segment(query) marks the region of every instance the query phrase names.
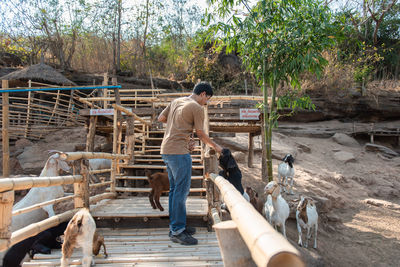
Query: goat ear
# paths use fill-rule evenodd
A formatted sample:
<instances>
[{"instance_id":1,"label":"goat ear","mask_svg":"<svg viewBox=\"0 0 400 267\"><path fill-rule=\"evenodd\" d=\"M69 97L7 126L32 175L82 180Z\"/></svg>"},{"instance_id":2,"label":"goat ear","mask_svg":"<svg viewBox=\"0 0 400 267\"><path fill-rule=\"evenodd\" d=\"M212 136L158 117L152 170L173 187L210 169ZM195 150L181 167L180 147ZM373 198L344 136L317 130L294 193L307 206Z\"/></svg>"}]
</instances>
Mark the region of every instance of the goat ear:
<instances>
[{"instance_id":1,"label":"goat ear","mask_svg":"<svg viewBox=\"0 0 400 267\"><path fill-rule=\"evenodd\" d=\"M70 167L66 161L59 159L57 159L58 167L58 169L60 169L64 171L69 172L71 168Z\"/></svg>"}]
</instances>

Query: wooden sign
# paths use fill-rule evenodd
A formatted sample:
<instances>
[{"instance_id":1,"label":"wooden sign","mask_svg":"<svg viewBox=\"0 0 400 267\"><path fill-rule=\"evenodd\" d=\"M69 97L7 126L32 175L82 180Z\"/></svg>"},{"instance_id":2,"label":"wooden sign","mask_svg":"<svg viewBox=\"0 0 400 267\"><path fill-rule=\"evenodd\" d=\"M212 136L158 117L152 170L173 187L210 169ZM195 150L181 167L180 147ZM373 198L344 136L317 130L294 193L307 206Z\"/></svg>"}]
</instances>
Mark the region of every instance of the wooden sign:
<instances>
[{"instance_id":1,"label":"wooden sign","mask_svg":"<svg viewBox=\"0 0 400 267\"><path fill-rule=\"evenodd\" d=\"M242 108L240 110L240 120L259 120L260 111L258 109Z\"/></svg>"},{"instance_id":2,"label":"wooden sign","mask_svg":"<svg viewBox=\"0 0 400 267\"><path fill-rule=\"evenodd\" d=\"M109 115L113 115L114 113L114 109L110 108L112 109L90 109L90 115L92 116ZM132 112L132 109L130 108L126 108L131 112ZM125 114L123 111L122 114Z\"/></svg>"}]
</instances>

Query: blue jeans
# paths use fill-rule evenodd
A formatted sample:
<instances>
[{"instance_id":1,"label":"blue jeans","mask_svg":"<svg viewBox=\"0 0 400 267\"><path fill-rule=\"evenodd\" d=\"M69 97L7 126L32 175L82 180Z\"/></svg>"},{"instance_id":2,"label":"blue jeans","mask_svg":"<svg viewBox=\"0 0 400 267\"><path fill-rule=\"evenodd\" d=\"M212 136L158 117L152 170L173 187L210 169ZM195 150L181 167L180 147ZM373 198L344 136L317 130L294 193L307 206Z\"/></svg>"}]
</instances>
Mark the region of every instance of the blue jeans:
<instances>
[{"instance_id":1,"label":"blue jeans","mask_svg":"<svg viewBox=\"0 0 400 267\"><path fill-rule=\"evenodd\" d=\"M169 208L170 228L172 235L177 235L184 231L186 227L186 200L190 190L191 181L192 163L192 159L190 154L163 154L162 158L167 167L167 171L168 173L170 186L169 199Z\"/></svg>"}]
</instances>

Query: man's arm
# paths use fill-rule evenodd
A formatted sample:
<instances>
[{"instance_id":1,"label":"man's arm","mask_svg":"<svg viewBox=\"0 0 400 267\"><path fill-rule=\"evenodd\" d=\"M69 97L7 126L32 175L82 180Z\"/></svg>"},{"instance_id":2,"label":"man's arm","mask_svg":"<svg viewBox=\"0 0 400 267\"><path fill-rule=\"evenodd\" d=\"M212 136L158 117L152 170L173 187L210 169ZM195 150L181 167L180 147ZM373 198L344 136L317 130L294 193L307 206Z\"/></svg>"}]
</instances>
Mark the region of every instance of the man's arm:
<instances>
[{"instance_id":1,"label":"man's arm","mask_svg":"<svg viewBox=\"0 0 400 267\"><path fill-rule=\"evenodd\" d=\"M211 140L209 136L202 130L196 129L196 133L200 140L208 145L212 147L219 153L223 152L222 151L222 147L214 142L215 141Z\"/></svg>"}]
</instances>

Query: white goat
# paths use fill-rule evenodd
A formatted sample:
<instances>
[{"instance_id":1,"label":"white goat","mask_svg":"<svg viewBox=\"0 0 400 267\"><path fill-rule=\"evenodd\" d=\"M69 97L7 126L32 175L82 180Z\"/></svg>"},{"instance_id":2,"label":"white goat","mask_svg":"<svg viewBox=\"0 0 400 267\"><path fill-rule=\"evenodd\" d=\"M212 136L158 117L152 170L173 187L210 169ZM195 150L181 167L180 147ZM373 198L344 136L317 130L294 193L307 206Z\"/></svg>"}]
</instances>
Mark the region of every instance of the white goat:
<instances>
[{"instance_id":1,"label":"white goat","mask_svg":"<svg viewBox=\"0 0 400 267\"><path fill-rule=\"evenodd\" d=\"M264 205L264 213L266 217L270 224L274 226L276 231L278 225L281 229L282 233L286 239L286 234L285 223L289 215L289 206L285 199L281 196L280 191L280 187L278 183L274 181L270 181L264 189L265 193L268 194L267 199Z\"/></svg>"},{"instance_id":2,"label":"white goat","mask_svg":"<svg viewBox=\"0 0 400 267\"><path fill-rule=\"evenodd\" d=\"M296 213L297 227L298 232L299 236L298 245L302 246L302 228L307 229L307 234L304 246L306 249L308 246L308 241L311 236L311 229L314 225L315 234L314 235L314 248L317 249L317 241L318 219L318 215L317 211L316 206L312 198L306 197L301 196L301 199L297 207Z\"/></svg>"},{"instance_id":3,"label":"white goat","mask_svg":"<svg viewBox=\"0 0 400 267\"><path fill-rule=\"evenodd\" d=\"M13 207L13 211L17 210L50 200L62 197L64 196L64 191L62 185L57 186L43 187L37 187L31 188L27 194L17 203ZM41 209L33 210L33 211L13 216L12 221L12 230L14 231L33 223L37 222L44 219L55 215L53 208L53 204L45 206ZM49 151L49 153L56 153L49 157L44 167L41 172L40 177L48 177L59 176L59 172L61 169L65 171L69 171L71 169L67 163L63 158L65 158L65 153L58 151ZM47 214L42 211L44 210Z\"/></svg>"},{"instance_id":4,"label":"white goat","mask_svg":"<svg viewBox=\"0 0 400 267\"><path fill-rule=\"evenodd\" d=\"M288 154L283 158L283 162L278 165L278 182L283 185L283 189L286 193L287 192L288 180L290 177L290 186L289 193L293 195L293 191L292 189L293 185L294 167L293 168L294 159L292 155Z\"/></svg>"},{"instance_id":5,"label":"white goat","mask_svg":"<svg viewBox=\"0 0 400 267\"><path fill-rule=\"evenodd\" d=\"M91 265L93 258L92 259L94 237L96 229L96 225L94 220L87 208L83 208L76 213L70 221L64 233L64 242L62 246L62 250L61 267L65 267L68 266L68 261L72 254L75 247L76 248L81 247L83 252L82 265L84 267L88 267Z\"/></svg>"}]
</instances>

